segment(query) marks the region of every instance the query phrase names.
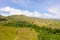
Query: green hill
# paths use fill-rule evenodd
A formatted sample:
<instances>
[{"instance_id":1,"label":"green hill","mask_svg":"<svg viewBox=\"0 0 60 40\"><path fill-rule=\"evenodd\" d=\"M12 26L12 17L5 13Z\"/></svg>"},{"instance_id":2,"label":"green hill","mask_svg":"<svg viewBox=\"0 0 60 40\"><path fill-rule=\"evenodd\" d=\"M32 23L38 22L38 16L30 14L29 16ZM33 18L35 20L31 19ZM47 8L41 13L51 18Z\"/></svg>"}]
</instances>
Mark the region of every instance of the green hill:
<instances>
[{"instance_id":1,"label":"green hill","mask_svg":"<svg viewBox=\"0 0 60 40\"><path fill-rule=\"evenodd\" d=\"M60 28L60 20L49 19L45 19L32 17L28 17L24 15L11 15L13 16L3 17L5 19L2 19L2 23L6 22L4 23L9 22L7 23L11 22L12 23L18 21L24 21L35 24L39 26L43 26L55 28ZM4 21L3 22L3 20L4 20Z\"/></svg>"},{"instance_id":2,"label":"green hill","mask_svg":"<svg viewBox=\"0 0 60 40\"><path fill-rule=\"evenodd\" d=\"M49 19L45 19L32 17L28 17L24 15L14 15L10 16L6 16L8 17L0 16L0 40L60 40L60 20Z\"/></svg>"}]
</instances>

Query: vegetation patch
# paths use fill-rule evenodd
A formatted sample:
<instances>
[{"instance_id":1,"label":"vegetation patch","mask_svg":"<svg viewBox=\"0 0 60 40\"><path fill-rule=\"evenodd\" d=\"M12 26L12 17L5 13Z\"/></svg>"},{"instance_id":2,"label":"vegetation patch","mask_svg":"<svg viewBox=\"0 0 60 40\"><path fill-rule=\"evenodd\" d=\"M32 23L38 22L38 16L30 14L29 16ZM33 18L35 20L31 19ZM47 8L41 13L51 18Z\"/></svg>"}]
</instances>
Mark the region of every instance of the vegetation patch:
<instances>
[{"instance_id":1,"label":"vegetation patch","mask_svg":"<svg viewBox=\"0 0 60 40\"><path fill-rule=\"evenodd\" d=\"M18 20L18 16L17 19L14 18L14 15L12 19L10 18L11 19L7 18L6 21L5 18L2 20L2 19L0 19L0 40L60 40L60 29L59 28L60 28L60 24L59 25L60 21L55 21L55 20L47 20L47 21L46 20L41 20L41 22L40 21L37 21L37 19L36 20L34 19L35 21L34 21L33 22L31 21L31 22L26 21L26 19L28 19L27 17L26 19L22 20L23 17L21 17L21 20ZM40 26L35 23L35 21L40 23L40 25L43 24L42 26ZM14 18L14 20L12 20ZM56 28L54 28L55 26ZM58 28L57 28L58 25ZM39 20L40 20L40 19ZM49 23L50 22L50 23Z\"/></svg>"}]
</instances>

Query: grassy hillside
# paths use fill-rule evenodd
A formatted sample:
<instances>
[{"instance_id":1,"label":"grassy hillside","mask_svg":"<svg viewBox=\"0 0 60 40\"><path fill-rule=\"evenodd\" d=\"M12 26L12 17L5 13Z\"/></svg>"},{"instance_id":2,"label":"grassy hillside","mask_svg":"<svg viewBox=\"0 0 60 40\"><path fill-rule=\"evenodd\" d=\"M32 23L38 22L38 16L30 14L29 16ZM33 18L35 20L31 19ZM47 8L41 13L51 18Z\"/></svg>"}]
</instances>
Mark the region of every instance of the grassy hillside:
<instances>
[{"instance_id":1,"label":"grassy hillside","mask_svg":"<svg viewBox=\"0 0 60 40\"><path fill-rule=\"evenodd\" d=\"M34 29L26 28L20 28L8 27L0 27L0 40L38 40L37 34Z\"/></svg>"},{"instance_id":2,"label":"grassy hillside","mask_svg":"<svg viewBox=\"0 0 60 40\"><path fill-rule=\"evenodd\" d=\"M39 26L43 26L55 28L60 28L60 20L56 20L50 19L51 20L47 19L44 19L31 17L28 17L24 15L11 15L13 16L3 17L5 19L1 19L3 20L1 21L6 20L4 21L5 23L8 22L21 21L27 21L27 22L35 24Z\"/></svg>"},{"instance_id":3,"label":"grassy hillside","mask_svg":"<svg viewBox=\"0 0 60 40\"><path fill-rule=\"evenodd\" d=\"M46 19L36 18L32 17L34 18L30 17L28 17L24 15L12 15L14 16L3 17L5 16L0 16L0 40L60 40L60 20L58 20Z\"/></svg>"},{"instance_id":4,"label":"grassy hillside","mask_svg":"<svg viewBox=\"0 0 60 40\"><path fill-rule=\"evenodd\" d=\"M16 30L15 29L10 27L11 28L7 27L0 27L0 40L12 40L16 35Z\"/></svg>"}]
</instances>

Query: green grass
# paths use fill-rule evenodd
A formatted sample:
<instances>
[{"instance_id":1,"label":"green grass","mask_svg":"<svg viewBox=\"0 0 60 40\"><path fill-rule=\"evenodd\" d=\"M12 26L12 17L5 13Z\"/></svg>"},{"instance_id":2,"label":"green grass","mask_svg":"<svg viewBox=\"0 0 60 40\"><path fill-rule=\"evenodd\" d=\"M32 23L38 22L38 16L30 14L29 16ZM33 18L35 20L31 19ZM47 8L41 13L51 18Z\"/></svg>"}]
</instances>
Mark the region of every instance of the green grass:
<instances>
[{"instance_id":1,"label":"green grass","mask_svg":"<svg viewBox=\"0 0 60 40\"><path fill-rule=\"evenodd\" d=\"M28 28L20 28L8 27L0 27L0 40L38 40L37 33L34 29ZM18 35L18 39L17 37Z\"/></svg>"},{"instance_id":2,"label":"green grass","mask_svg":"<svg viewBox=\"0 0 60 40\"><path fill-rule=\"evenodd\" d=\"M6 27L0 27L0 40L12 40L16 35L16 30L14 28Z\"/></svg>"},{"instance_id":3,"label":"green grass","mask_svg":"<svg viewBox=\"0 0 60 40\"><path fill-rule=\"evenodd\" d=\"M58 20L59 21L55 20L50 20L44 19L32 18L25 16L20 15L22 16L20 16L15 16L17 15L13 16L6 17L6 21L4 17L4 20L1 20L0 18L0 40L60 40L60 21ZM19 18L20 18L20 19L19 20Z\"/></svg>"},{"instance_id":4,"label":"green grass","mask_svg":"<svg viewBox=\"0 0 60 40\"><path fill-rule=\"evenodd\" d=\"M24 28L20 28L18 29L17 27L18 34L17 35L19 36L18 40L38 40L37 33L34 29L30 28L22 27Z\"/></svg>"}]
</instances>

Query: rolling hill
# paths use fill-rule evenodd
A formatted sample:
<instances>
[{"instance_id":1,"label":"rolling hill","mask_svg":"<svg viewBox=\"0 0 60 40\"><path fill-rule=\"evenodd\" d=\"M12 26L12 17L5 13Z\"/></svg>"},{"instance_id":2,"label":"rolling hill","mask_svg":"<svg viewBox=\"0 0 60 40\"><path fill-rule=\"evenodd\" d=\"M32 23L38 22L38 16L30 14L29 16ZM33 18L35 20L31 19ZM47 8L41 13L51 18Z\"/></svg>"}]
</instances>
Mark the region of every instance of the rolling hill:
<instances>
[{"instance_id":1,"label":"rolling hill","mask_svg":"<svg viewBox=\"0 0 60 40\"><path fill-rule=\"evenodd\" d=\"M40 18L30 17L23 15L14 15L10 16L4 17L6 16L0 16L0 40L60 40L60 37L59 39L60 35L60 20L48 19L44 19Z\"/></svg>"},{"instance_id":2,"label":"rolling hill","mask_svg":"<svg viewBox=\"0 0 60 40\"><path fill-rule=\"evenodd\" d=\"M60 28L60 20L49 19L45 19L32 17L28 17L24 15L11 15L13 16L3 17L2 15L1 19L2 17L2 23L3 21L4 20L6 20L3 22L7 23L5 22L9 22L22 21L27 21L27 22L35 24L39 26L43 26L55 28ZM3 18L4 18L4 19L3 19Z\"/></svg>"}]
</instances>

